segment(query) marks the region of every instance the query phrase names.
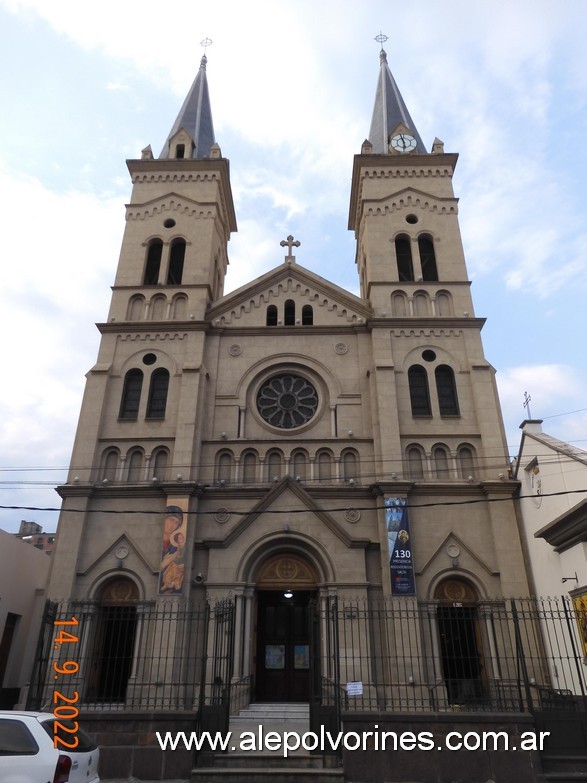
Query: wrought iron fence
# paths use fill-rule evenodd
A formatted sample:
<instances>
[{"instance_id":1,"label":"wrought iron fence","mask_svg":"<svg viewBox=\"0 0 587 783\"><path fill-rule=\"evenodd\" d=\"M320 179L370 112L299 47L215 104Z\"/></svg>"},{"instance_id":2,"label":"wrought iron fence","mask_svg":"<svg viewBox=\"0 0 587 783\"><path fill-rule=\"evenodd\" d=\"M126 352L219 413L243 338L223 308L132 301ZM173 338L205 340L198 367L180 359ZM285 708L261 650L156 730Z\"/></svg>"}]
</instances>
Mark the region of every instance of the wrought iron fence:
<instances>
[{"instance_id":1,"label":"wrought iron fence","mask_svg":"<svg viewBox=\"0 0 587 783\"><path fill-rule=\"evenodd\" d=\"M567 599L506 599L474 604L423 603L408 599L378 602L327 597L311 604L312 720L337 722L343 710L411 711L476 710L489 711L586 710L587 618ZM180 710L196 712L211 725L226 727L229 713L247 704L253 692L253 677L233 665L250 641L250 637L235 640L234 600L193 606L184 601L107 603L74 601L48 604L29 691L28 708L38 710L53 704L56 690L70 698L77 692L77 706L86 710L162 711ZM232 671L242 672L236 681Z\"/></svg>"},{"instance_id":2,"label":"wrought iron fence","mask_svg":"<svg viewBox=\"0 0 587 783\"><path fill-rule=\"evenodd\" d=\"M199 710L202 704L218 703L230 683L229 661L232 638L219 649L217 642L225 633L210 634L210 630L231 623L232 602L226 601L211 607L207 604L194 607L182 602L127 602L122 605L94 602L71 601L62 603L48 602L29 691L27 706L31 709L42 709L53 703L55 690L67 694L78 693L78 707L88 710L190 710ZM209 657L214 658L214 666L207 665ZM217 643L208 650L210 639Z\"/></svg>"},{"instance_id":3,"label":"wrought iron fence","mask_svg":"<svg viewBox=\"0 0 587 783\"><path fill-rule=\"evenodd\" d=\"M563 709L585 710L587 662L584 646L587 642L584 632L585 620L568 599L509 599L478 604L429 602L421 603L408 599L379 603L328 598L315 608L323 637L319 662L320 690L314 697L324 705L340 705L340 709L364 711L511 711Z\"/></svg>"}]
</instances>

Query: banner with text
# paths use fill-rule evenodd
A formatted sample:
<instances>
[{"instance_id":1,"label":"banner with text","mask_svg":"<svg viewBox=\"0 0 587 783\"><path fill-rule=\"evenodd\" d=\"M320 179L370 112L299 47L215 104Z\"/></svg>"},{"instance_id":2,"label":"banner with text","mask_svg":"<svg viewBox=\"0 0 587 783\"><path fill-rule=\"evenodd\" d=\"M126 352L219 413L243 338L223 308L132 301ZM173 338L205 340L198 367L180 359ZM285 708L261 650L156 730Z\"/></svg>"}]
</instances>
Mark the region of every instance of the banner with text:
<instances>
[{"instance_id":1,"label":"banner with text","mask_svg":"<svg viewBox=\"0 0 587 783\"><path fill-rule=\"evenodd\" d=\"M385 515L390 561L391 583L392 595L412 596L416 594L410 532L406 499L387 497L385 501Z\"/></svg>"}]
</instances>

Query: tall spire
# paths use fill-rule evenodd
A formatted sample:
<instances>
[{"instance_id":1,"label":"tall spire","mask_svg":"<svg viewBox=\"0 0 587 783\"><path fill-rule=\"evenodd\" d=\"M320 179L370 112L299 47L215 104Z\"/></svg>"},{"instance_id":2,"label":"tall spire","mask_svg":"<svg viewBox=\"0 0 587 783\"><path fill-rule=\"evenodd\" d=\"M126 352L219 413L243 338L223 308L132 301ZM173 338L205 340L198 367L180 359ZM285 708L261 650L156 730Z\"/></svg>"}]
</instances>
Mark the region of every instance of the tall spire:
<instances>
[{"instance_id":1,"label":"tall spire","mask_svg":"<svg viewBox=\"0 0 587 783\"><path fill-rule=\"evenodd\" d=\"M206 71L207 58L205 53L201 59L200 67L197 75L178 115L161 152L159 158L169 158L170 141L181 128L188 132L195 144L191 158L208 158L210 154L210 149L215 140Z\"/></svg>"},{"instance_id":2,"label":"tall spire","mask_svg":"<svg viewBox=\"0 0 587 783\"><path fill-rule=\"evenodd\" d=\"M417 140L417 145L414 151L421 153L427 153L426 149L411 117L389 68L385 51L382 47L380 54L380 70L370 131L368 137L373 149L373 154L386 154L389 150L389 136L400 124L404 126L406 132L413 136ZM375 39L381 41L386 40L385 36L380 35Z\"/></svg>"}]
</instances>

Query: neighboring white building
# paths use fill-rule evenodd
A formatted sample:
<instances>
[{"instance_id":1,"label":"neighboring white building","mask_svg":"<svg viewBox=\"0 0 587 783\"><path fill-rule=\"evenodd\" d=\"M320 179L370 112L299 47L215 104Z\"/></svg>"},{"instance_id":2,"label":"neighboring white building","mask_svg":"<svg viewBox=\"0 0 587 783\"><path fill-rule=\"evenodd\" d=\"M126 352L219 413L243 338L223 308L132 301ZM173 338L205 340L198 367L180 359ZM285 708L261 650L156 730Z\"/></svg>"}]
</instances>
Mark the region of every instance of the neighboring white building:
<instances>
[{"instance_id":1,"label":"neighboring white building","mask_svg":"<svg viewBox=\"0 0 587 783\"><path fill-rule=\"evenodd\" d=\"M578 674L574 656L577 651L587 665L587 452L544 433L541 420L532 420L522 422L522 436L518 455L514 463L513 476L521 482L519 504L522 533L528 564L528 574L532 594L542 599L540 605L553 614L559 612L566 616L573 605L578 611L577 618L569 617L566 627L574 630L563 639L559 634L556 640L546 640L546 644L555 645L570 662L563 672L560 666L551 672L554 687L579 693Z\"/></svg>"},{"instance_id":2,"label":"neighboring white building","mask_svg":"<svg viewBox=\"0 0 587 783\"><path fill-rule=\"evenodd\" d=\"M44 552L28 544L10 533L0 530L0 704L3 709L12 708L19 700L20 690L27 684L33 663L45 600L45 590L51 561Z\"/></svg>"}]
</instances>

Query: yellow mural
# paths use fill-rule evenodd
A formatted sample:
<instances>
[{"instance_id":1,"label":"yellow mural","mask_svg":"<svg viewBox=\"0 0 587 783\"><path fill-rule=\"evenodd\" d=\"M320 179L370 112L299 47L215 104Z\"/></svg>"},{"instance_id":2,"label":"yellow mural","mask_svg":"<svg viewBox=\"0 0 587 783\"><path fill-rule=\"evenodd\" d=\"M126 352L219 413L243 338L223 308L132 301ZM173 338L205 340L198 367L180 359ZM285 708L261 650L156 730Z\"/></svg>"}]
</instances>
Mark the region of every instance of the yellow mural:
<instances>
[{"instance_id":1,"label":"yellow mural","mask_svg":"<svg viewBox=\"0 0 587 783\"><path fill-rule=\"evenodd\" d=\"M587 657L587 592L584 593L573 595L573 606L575 611L575 615L578 627L582 648L582 653L584 657Z\"/></svg>"}]
</instances>

